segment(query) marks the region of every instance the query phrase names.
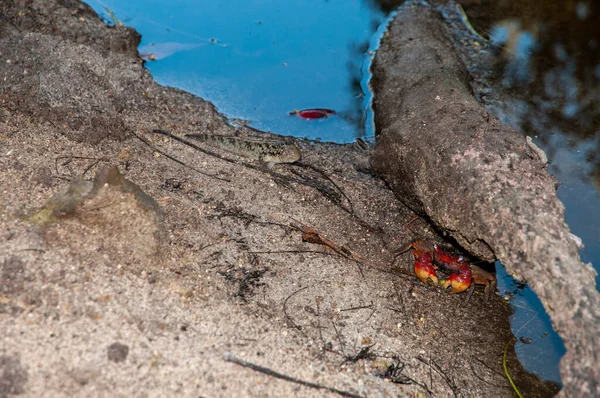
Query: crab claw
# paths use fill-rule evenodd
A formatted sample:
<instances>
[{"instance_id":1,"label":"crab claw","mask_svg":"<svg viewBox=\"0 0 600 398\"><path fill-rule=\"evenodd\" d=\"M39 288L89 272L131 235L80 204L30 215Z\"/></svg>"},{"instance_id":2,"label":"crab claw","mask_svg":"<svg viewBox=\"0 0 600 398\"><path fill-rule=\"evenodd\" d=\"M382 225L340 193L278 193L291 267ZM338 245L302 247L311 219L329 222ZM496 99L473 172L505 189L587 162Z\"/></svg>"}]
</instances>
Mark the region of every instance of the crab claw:
<instances>
[{"instance_id":1,"label":"crab claw","mask_svg":"<svg viewBox=\"0 0 600 398\"><path fill-rule=\"evenodd\" d=\"M435 269L432 263L432 258L431 254L427 253L420 257L415 261L414 270L416 275L423 283L428 284L430 280L434 285L438 285L438 280Z\"/></svg>"},{"instance_id":2,"label":"crab claw","mask_svg":"<svg viewBox=\"0 0 600 398\"><path fill-rule=\"evenodd\" d=\"M464 267L457 273L451 274L446 280L443 285L443 288L446 289L450 288L450 293L460 293L465 291L471 286L472 282L472 270L468 267Z\"/></svg>"}]
</instances>

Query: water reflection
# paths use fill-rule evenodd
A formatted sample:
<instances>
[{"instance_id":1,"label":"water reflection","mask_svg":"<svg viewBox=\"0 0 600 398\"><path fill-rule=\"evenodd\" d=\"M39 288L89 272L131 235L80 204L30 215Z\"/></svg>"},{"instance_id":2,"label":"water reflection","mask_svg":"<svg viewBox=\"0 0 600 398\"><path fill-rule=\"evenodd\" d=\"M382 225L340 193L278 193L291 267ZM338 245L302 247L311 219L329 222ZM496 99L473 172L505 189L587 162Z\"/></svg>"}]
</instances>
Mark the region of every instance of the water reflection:
<instances>
[{"instance_id":1,"label":"water reflection","mask_svg":"<svg viewBox=\"0 0 600 398\"><path fill-rule=\"evenodd\" d=\"M510 88L517 84L529 84L533 82L535 78L535 71L532 64L530 54L533 54L537 48L538 41L534 32L529 32L522 29L520 20L514 19L508 19L495 24L492 28L490 35L490 41L500 49L505 61L502 83L504 87Z\"/></svg>"},{"instance_id":2,"label":"water reflection","mask_svg":"<svg viewBox=\"0 0 600 398\"><path fill-rule=\"evenodd\" d=\"M496 59L496 79L502 83L505 106L498 105L500 111L509 112L512 108L521 109L518 124L527 131L536 134L544 144L548 144L550 135L562 134L570 137L572 147L582 140L597 140L600 133L600 39L600 8L598 2L587 0L567 0L544 2L522 1L486 1L478 2L462 1L472 24L481 34L488 37L501 56ZM590 159L596 172L600 166L597 159Z\"/></svg>"}]
</instances>

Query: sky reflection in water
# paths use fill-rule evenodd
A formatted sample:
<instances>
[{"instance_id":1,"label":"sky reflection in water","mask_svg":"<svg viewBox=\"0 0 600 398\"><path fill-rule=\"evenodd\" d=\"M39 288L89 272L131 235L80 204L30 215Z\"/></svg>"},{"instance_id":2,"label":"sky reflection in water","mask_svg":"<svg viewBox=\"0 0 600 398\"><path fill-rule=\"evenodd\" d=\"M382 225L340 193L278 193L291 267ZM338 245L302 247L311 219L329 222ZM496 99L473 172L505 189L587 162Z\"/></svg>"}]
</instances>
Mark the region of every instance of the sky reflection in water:
<instances>
[{"instance_id":1,"label":"sky reflection in water","mask_svg":"<svg viewBox=\"0 0 600 398\"><path fill-rule=\"evenodd\" d=\"M369 1L324 1L320 0L283 2L277 0L179 1L176 6L165 0L119 2L90 0L90 5L110 19L103 8L108 7L125 25L133 27L143 33L140 51L155 59L146 65L158 83L183 89L213 102L221 112L232 118L250 120L250 126L280 134L342 142L349 142L362 135L363 103L360 81L362 77L361 66L368 48L370 38L386 15ZM290 110L306 108L326 108L335 110L338 115L325 119L308 121L289 115Z\"/></svg>"}]
</instances>

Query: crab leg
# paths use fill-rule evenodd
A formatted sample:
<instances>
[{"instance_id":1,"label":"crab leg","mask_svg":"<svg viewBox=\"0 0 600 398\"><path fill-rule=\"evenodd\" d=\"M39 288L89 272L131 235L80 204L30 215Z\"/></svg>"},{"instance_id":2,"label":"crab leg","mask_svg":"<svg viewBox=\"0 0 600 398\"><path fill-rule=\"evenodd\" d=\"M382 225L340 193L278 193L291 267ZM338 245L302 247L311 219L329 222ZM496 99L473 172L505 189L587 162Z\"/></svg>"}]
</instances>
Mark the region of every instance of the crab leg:
<instances>
[{"instance_id":1,"label":"crab leg","mask_svg":"<svg viewBox=\"0 0 600 398\"><path fill-rule=\"evenodd\" d=\"M475 284L485 285L484 292L484 298L486 302L489 300L490 295L492 291L495 291L497 285L497 281L494 275L493 275L479 267L471 264L471 268L473 273L473 288Z\"/></svg>"}]
</instances>

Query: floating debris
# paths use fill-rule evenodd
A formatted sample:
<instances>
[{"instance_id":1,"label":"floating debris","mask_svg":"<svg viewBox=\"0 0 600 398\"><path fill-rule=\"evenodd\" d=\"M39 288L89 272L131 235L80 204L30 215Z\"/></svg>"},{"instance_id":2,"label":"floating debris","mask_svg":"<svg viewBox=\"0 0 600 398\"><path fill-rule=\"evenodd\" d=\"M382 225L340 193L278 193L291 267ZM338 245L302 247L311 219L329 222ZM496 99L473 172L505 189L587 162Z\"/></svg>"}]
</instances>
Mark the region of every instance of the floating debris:
<instances>
[{"instance_id":1,"label":"floating debris","mask_svg":"<svg viewBox=\"0 0 600 398\"><path fill-rule=\"evenodd\" d=\"M291 115L295 115L301 118L310 120L315 119L327 118L332 115L334 115L337 113L334 111L329 109L319 108L312 108L314 109L294 110L288 114Z\"/></svg>"},{"instance_id":2,"label":"floating debris","mask_svg":"<svg viewBox=\"0 0 600 398\"><path fill-rule=\"evenodd\" d=\"M163 43L153 43L146 45L140 46L138 50L142 58L147 61L152 61L161 60L180 52L192 50L204 46L209 43L192 43L188 44L175 42L165 42ZM210 43L216 43L211 41L210 41Z\"/></svg>"}]
</instances>

